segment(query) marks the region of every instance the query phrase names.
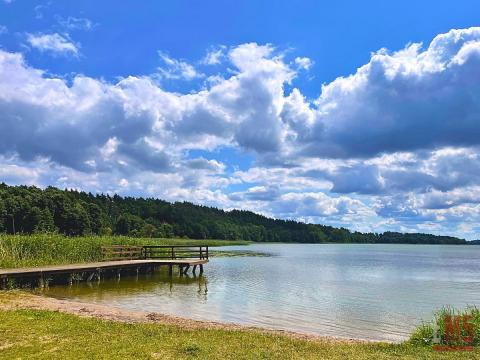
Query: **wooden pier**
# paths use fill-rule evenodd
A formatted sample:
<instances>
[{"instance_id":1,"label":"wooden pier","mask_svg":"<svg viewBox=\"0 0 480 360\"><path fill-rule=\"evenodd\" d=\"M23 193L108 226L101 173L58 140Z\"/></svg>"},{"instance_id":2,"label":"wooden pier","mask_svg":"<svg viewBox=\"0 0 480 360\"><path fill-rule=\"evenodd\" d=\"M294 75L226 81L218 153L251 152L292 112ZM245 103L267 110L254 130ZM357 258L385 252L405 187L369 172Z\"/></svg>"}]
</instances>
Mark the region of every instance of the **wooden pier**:
<instances>
[{"instance_id":1,"label":"wooden pier","mask_svg":"<svg viewBox=\"0 0 480 360\"><path fill-rule=\"evenodd\" d=\"M29 268L0 269L0 287L5 289L9 280L22 280L29 279L38 281L38 286L42 287L48 284L47 280L55 277L62 276L70 283L74 280L84 280L88 281L99 280L104 276L116 276L120 278L121 274L135 274L152 272L162 266L168 267L168 275L173 277L173 268L177 265L179 276L187 275L189 269L192 268L192 273L196 275L197 266L201 275L203 271L203 265L208 263L208 246L183 246L118 246L102 247L104 261L99 262L48 266Z\"/></svg>"}]
</instances>

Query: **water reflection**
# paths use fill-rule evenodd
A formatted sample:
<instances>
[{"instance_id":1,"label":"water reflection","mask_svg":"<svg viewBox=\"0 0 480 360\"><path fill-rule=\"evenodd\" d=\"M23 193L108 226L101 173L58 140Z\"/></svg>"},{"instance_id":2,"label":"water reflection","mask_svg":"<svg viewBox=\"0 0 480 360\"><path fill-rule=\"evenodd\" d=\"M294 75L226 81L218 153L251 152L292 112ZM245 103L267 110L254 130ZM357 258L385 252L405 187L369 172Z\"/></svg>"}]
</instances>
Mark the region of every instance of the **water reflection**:
<instances>
[{"instance_id":1,"label":"water reflection","mask_svg":"<svg viewBox=\"0 0 480 360\"><path fill-rule=\"evenodd\" d=\"M144 294L159 294L167 291L171 294L182 291L182 287L197 288L197 295L206 301L208 292L208 281L206 276L202 275L198 275L168 276L167 272L162 270L158 270L153 273L125 276L121 278L103 279L101 281L87 282L75 282L69 286L53 286L49 288L36 290L46 295L62 298L68 298L77 297L88 298L92 297L98 300L107 300L113 297L132 296L136 296Z\"/></svg>"}]
</instances>

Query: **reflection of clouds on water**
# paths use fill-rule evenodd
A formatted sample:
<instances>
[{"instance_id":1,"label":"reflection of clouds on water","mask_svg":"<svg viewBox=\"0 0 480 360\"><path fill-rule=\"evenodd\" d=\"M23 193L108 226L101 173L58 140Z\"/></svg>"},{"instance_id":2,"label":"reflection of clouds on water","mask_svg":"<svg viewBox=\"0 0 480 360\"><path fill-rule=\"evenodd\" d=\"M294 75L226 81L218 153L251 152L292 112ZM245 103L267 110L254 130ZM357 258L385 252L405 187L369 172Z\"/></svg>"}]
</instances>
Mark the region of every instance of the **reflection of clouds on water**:
<instances>
[{"instance_id":1,"label":"reflection of clouds on water","mask_svg":"<svg viewBox=\"0 0 480 360\"><path fill-rule=\"evenodd\" d=\"M480 297L480 265L477 260L480 256L480 247L461 246L335 244L302 245L298 244L253 244L248 247L249 251L273 254L269 257L250 256L228 257L213 257L202 276L169 277L165 269L154 274L95 283L81 283L68 287L54 287L47 291L52 295L102 303L137 310L153 311L205 320L232 322L334 336L390 340L404 339L419 322L431 318L433 311L445 305L463 306L469 304L477 304ZM221 248L232 252L238 248ZM245 252L244 246L237 249Z\"/></svg>"}]
</instances>

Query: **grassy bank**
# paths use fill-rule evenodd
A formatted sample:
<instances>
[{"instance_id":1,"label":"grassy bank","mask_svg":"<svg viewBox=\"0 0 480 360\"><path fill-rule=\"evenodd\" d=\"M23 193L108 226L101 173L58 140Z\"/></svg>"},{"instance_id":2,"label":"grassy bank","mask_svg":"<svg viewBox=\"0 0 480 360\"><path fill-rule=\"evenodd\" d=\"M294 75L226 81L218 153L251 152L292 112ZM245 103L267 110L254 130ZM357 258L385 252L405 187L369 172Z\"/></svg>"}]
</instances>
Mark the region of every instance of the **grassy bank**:
<instances>
[{"instance_id":1,"label":"grassy bank","mask_svg":"<svg viewBox=\"0 0 480 360\"><path fill-rule=\"evenodd\" d=\"M400 344L376 343L313 337L234 326L193 321L143 312L129 312L125 310L116 310L106 306L73 302L56 299L39 297L23 291L0 292L0 359L196 359L385 359L480 359L480 348L467 352L450 351L442 352L435 351L432 346L419 345L411 341Z\"/></svg>"},{"instance_id":2,"label":"grassy bank","mask_svg":"<svg viewBox=\"0 0 480 360\"><path fill-rule=\"evenodd\" d=\"M426 347L416 347L406 344L361 343L302 340L279 334L268 334L253 330L188 329L172 325L140 323L126 323L79 317L74 315L42 310L17 310L13 311L0 311L0 359L52 359L56 358L75 359L260 359L438 359L474 359L480 356L478 351L468 353L436 352Z\"/></svg>"},{"instance_id":3,"label":"grassy bank","mask_svg":"<svg viewBox=\"0 0 480 360\"><path fill-rule=\"evenodd\" d=\"M297 334L196 321L143 312L131 312L100 305L81 303L37 296L27 292L17 290L0 292L0 359L213 359L417 359L480 359L480 348L476 347L471 351L435 351L431 343L418 342L418 331L413 335L411 340L398 344L344 340L307 336ZM475 333L480 329L475 326Z\"/></svg>"},{"instance_id":4,"label":"grassy bank","mask_svg":"<svg viewBox=\"0 0 480 360\"><path fill-rule=\"evenodd\" d=\"M0 235L0 268L26 267L35 266L100 261L102 259L101 246L114 245L192 245L199 244L213 246L238 245L245 245L249 242L237 241L212 240L168 239L145 238L88 236L80 237L66 237L61 235L47 234L37 234L35 235Z\"/></svg>"},{"instance_id":5,"label":"grassy bank","mask_svg":"<svg viewBox=\"0 0 480 360\"><path fill-rule=\"evenodd\" d=\"M0 311L0 358L5 359L185 359L378 359L474 359L480 356L478 351L470 353L438 353L424 347L415 347L407 344L355 343L342 342L301 340L282 335L262 333L254 330L241 330L185 329L180 326L156 324L130 324L89 318L49 311L31 310L18 310L14 311Z\"/></svg>"}]
</instances>

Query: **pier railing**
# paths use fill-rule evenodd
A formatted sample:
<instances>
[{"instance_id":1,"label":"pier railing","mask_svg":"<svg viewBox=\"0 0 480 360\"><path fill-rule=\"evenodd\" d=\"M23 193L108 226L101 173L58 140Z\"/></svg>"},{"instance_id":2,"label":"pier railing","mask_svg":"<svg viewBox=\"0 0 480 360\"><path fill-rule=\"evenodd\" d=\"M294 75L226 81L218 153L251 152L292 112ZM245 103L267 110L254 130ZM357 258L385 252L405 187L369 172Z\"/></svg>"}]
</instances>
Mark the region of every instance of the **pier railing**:
<instances>
[{"instance_id":1,"label":"pier railing","mask_svg":"<svg viewBox=\"0 0 480 360\"><path fill-rule=\"evenodd\" d=\"M143 259L143 255L144 251L142 246L115 245L109 246L102 246L101 250L103 256L103 260L107 261L122 260L128 260Z\"/></svg>"},{"instance_id":2,"label":"pier railing","mask_svg":"<svg viewBox=\"0 0 480 360\"><path fill-rule=\"evenodd\" d=\"M209 250L208 246L200 245L202 246L177 245L173 246L161 245L151 245L147 246L143 246L143 259L170 259L174 260L179 259L198 259L203 260L209 258Z\"/></svg>"},{"instance_id":3,"label":"pier railing","mask_svg":"<svg viewBox=\"0 0 480 360\"><path fill-rule=\"evenodd\" d=\"M202 245L198 246L182 245L176 245L172 246L162 245L134 246L118 245L111 246L106 246L102 247L102 253L104 261L121 260L150 259L180 260L181 259L198 259L203 260L209 258L209 250L208 246Z\"/></svg>"}]
</instances>

